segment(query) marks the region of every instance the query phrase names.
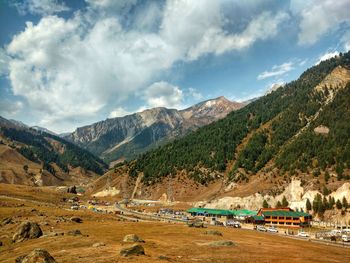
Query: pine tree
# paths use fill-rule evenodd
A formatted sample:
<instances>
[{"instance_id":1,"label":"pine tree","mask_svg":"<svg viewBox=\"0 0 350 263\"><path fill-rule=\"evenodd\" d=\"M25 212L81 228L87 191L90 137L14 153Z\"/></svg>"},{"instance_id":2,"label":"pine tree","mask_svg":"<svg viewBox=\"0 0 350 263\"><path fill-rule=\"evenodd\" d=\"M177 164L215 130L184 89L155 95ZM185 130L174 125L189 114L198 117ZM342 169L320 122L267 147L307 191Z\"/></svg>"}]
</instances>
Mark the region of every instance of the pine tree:
<instances>
[{"instance_id":1,"label":"pine tree","mask_svg":"<svg viewBox=\"0 0 350 263\"><path fill-rule=\"evenodd\" d=\"M325 174L325 181L328 182L330 178L330 175L328 171L326 171Z\"/></svg>"},{"instance_id":2,"label":"pine tree","mask_svg":"<svg viewBox=\"0 0 350 263\"><path fill-rule=\"evenodd\" d=\"M347 209L349 207L348 204L347 200L344 195L342 202L342 204L343 208Z\"/></svg>"},{"instance_id":3,"label":"pine tree","mask_svg":"<svg viewBox=\"0 0 350 263\"><path fill-rule=\"evenodd\" d=\"M276 208L281 208L282 206L281 202L279 200L276 205Z\"/></svg>"},{"instance_id":4,"label":"pine tree","mask_svg":"<svg viewBox=\"0 0 350 263\"><path fill-rule=\"evenodd\" d=\"M324 210L328 210L329 208L329 204L326 197L323 197L323 203L322 201L324 209Z\"/></svg>"},{"instance_id":5,"label":"pine tree","mask_svg":"<svg viewBox=\"0 0 350 263\"><path fill-rule=\"evenodd\" d=\"M309 199L307 199L306 202L306 210L309 211L313 208L312 207L311 203Z\"/></svg>"},{"instance_id":6,"label":"pine tree","mask_svg":"<svg viewBox=\"0 0 350 263\"><path fill-rule=\"evenodd\" d=\"M329 191L327 187L325 185L323 188L323 195L326 196L329 194Z\"/></svg>"},{"instance_id":7,"label":"pine tree","mask_svg":"<svg viewBox=\"0 0 350 263\"><path fill-rule=\"evenodd\" d=\"M342 209L342 204L339 199L338 199L336 203L337 210L338 209Z\"/></svg>"},{"instance_id":8,"label":"pine tree","mask_svg":"<svg viewBox=\"0 0 350 263\"><path fill-rule=\"evenodd\" d=\"M283 196L282 203L282 207L288 207L289 204L285 196Z\"/></svg>"},{"instance_id":9,"label":"pine tree","mask_svg":"<svg viewBox=\"0 0 350 263\"><path fill-rule=\"evenodd\" d=\"M322 205L322 198L320 194L317 194L315 197L314 201L313 199L312 207L314 212L317 213L322 209L320 209Z\"/></svg>"},{"instance_id":10,"label":"pine tree","mask_svg":"<svg viewBox=\"0 0 350 263\"><path fill-rule=\"evenodd\" d=\"M263 208L268 208L269 206L266 200L264 198L263 204Z\"/></svg>"}]
</instances>

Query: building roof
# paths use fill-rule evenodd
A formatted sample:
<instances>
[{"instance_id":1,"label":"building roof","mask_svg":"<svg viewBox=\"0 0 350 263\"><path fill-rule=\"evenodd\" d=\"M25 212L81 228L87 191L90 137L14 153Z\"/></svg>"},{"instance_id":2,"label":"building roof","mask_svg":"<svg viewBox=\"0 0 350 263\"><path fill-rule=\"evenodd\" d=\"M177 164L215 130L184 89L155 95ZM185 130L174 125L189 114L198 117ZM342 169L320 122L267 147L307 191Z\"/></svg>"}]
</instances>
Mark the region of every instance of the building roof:
<instances>
[{"instance_id":1,"label":"building roof","mask_svg":"<svg viewBox=\"0 0 350 263\"><path fill-rule=\"evenodd\" d=\"M240 210L231 210L234 215L237 216L252 216L257 214L257 212L255 211L244 209Z\"/></svg>"},{"instance_id":2,"label":"building roof","mask_svg":"<svg viewBox=\"0 0 350 263\"><path fill-rule=\"evenodd\" d=\"M187 212L192 213L203 213L217 215L234 215L232 211L228 210L219 209L203 208L198 208L195 207L188 209Z\"/></svg>"},{"instance_id":3,"label":"building roof","mask_svg":"<svg viewBox=\"0 0 350 263\"><path fill-rule=\"evenodd\" d=\"M273 216L290 217L302 217L311 216L310 214L303 212L288 211L282 210L277 210L273 211L263 211L262 214L264 216Z\"/></svg>"},{"instance_id":4,"label":"building roof","mask_svg":"<svg viewBox=\"0 0 350 263\"><path fill-rule=\"evenodd\" d=\"M192 213L202 213L218 215L224 215L243 216L249 216L256 215L257 213L256 211L246 210L248 209L236 210L230 210L220 209L202 208L198 208L194 207L187 210L187 212Z\"/></svg>"},{"instance_id":5,"label":"building roof","mask_svg":"<svg viewBox=\"0 0 350 263\"><path fill-rule=\"evenodd\" d=\"M253 215L252 218L256 221L264 221L264 217L263 216Z\"/></svg>"}]
</instances>

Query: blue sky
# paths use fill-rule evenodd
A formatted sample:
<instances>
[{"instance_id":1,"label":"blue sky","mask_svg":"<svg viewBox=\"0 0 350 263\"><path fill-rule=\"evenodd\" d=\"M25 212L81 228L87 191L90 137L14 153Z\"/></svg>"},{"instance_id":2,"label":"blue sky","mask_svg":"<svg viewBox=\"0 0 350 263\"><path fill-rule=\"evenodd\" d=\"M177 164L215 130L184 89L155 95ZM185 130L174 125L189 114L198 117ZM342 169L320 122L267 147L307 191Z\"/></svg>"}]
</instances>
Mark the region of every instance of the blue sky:
<instances>
[{"instance_id":1,"label":"blue sky","mask_svg":"<svg viewBox=\"0 0 350 263\"><path fill-rule=\"evenodd\" d=\"M108 118L121 116L148 108L161 106L181 109L206 99L224 96L232 100L243 101L265 94L273 85L285 83L297 78L304 70L320 61L350 49L350 0L292 0L288 1L256 0L241 1L237 0L177 0L152 1L140 0L76 0L72 1L50 0L0 1L0 115L21 121L27 124L43 126L56 132L72 131L77 127Z\"/></svg>"}]
</instances>

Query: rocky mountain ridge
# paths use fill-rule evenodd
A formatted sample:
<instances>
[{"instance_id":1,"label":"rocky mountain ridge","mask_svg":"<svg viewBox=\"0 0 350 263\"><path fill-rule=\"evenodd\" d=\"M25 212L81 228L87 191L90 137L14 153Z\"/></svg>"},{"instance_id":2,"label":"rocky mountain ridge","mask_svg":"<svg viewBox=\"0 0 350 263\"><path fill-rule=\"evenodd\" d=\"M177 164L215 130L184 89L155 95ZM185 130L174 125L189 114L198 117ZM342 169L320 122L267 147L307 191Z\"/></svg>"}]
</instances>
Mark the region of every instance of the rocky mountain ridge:
<instances>
[{"instance_id":1,"label":"rocky mountain ridge","mask_svg":"<svg viewBox=\"0 0 350 263\"><path fill-rule=\"evenodd\" d=\"M169 109L161 107L146 110L126 116L109 119L86 126L78 128L72 133L65 136L65 138L87 149L96 155L100 156L107 161L131 159L148 150L171 140L182 136L214 121L224 118L227 114L244 106L244 103L232 102L223 97L202 102L183 110Z\"/></svg>"}]
</instances>

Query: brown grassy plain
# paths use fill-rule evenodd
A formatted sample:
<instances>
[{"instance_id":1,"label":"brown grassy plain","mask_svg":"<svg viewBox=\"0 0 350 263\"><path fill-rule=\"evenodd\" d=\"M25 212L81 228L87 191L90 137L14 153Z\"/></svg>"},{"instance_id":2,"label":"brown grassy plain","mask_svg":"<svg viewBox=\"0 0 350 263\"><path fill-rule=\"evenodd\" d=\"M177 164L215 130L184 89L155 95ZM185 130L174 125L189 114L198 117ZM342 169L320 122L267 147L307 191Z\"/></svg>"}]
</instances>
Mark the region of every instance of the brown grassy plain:
<instances>
[{"instance_id":1,"label":"brown grassy plain","mask_svg":"<svg viewBox=\"0 0 350 263\"><path fill-rule=\"evenodd\" d=\"M350 249L323 245L301 240L296 240L274 235L247 230L215 227L209 227L209 229L216 229L223 233L223 236L212 236L203 234L207 229L190 228L182 224L178 224L155 222L130 222L122 221L115 215L106 215L94 213L90 211L72 211L66 210L60 200L63 194L58 194L54 191L47 188L43 189L26 187L19 187L0 184L0 195L20 197L28 201L0 197L0 220L6 217L12 217L15 223L0 227L0 239L4 244L0 249L0 262L14 262L16 257L28 253L36 248L45 248L59 262L82 262L86 263L119 262L252 262L350 262ZM41 223L44 234L52 232L66 232L77 228L82 232L83 236L70 236L66 235L50 237L44 237L15 244L11 243L11 238L18 225L25 220L32 220ZM128 258L120 257L119 250L127 245L121 242L124 236L132 233L137 234L146 241L143 245L145 249L146 256L135 256ZM219 240L231 240L236 244L232 247L210 247L202 243ZM80 216L84 222L79 224L68 221L58 221L62 217L68 219L74 215ZM91 246L99 241L107 245L95 248ZM166 256L168 260L158 259L161 255ZM44 203L32 203L33 199ZM45 202L54 203L55 205L46 205ZM47 221L47 225L42 224Z\"/></svg>"}]
</instances>

